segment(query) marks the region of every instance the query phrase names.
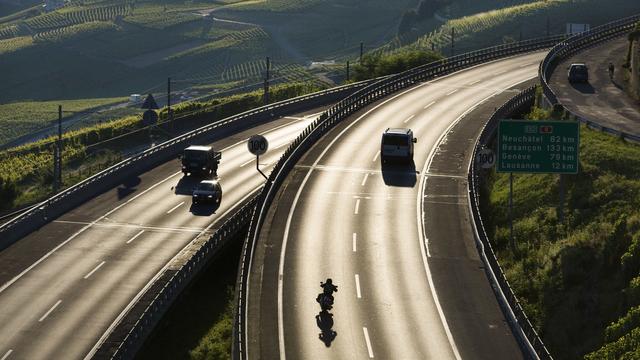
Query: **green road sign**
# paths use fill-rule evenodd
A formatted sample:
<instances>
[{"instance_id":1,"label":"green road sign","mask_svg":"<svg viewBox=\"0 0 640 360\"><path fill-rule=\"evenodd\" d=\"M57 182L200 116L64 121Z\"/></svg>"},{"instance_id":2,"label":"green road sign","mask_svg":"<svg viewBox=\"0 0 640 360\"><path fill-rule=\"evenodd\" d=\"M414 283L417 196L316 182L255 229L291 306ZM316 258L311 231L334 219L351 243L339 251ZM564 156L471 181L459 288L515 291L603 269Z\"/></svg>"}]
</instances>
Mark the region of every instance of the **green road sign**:
<instances>
[{"instance_id":1,"label":"green road sign","mask_svg":"<svg viewBox=\"0 0 640 360\"><path fill-rule=\"evenodd\" d=\"M497 172L527 173L555 173L574 174L578 172L579 130L579 122L569 121L534 121L512 120L501 120L499 125L498 138L498 153Z\"/></svg>"}]
</instances>

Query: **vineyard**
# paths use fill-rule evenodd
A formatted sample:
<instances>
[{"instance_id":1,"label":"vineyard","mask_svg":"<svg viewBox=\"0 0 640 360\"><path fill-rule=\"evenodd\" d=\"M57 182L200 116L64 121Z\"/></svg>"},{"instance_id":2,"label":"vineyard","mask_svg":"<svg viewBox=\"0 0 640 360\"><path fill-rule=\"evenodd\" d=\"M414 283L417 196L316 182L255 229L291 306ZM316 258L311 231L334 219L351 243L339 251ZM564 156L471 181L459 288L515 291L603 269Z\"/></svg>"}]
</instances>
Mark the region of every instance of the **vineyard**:
<instances>
[{"instance_id":1,"label":"vineyard","mask_svg":"<svg viewBox=\"0 0 640 360\"><path fill-rule=\"evenodd\" d=\"M179 24L186 23L202 19L202 17L193 13L180 10L170 10L164 7L143 5L144 6L136 6L132 12L124 18L125 21L134 24L155 29L163 29L174 26Z\"/></svg>"},{"instance_id":2,"label":"vineyard","mask_svg":"<svg viewBox=\"0 0 640 360\"><path fill-rule=\"evenodd\" d=\"M120 28L112 22L95 21L64 27L42 32L37 34L33 38L35 42L48 42L61 43L66 41L70 41L88 38L98 33L109 31L116 31Z\"/></svg>"},{"instance_id":3,"label":"vineyard","mask_svg":"<svg viewBox=\"0 0 640 360\"><path fill-rule=\"evenodd\" d=\"M85 8L80 10L76 8L65 9L37 16L27 20L25 22L30 28L40 32L48 30L80 24L89 22L114 20L119 17L123 17L130 13L131 9L128 5L122 4L113 6Z\"/></svg>"},{"instance_id":4,"label":"vineyard","mask_svg":"<svg viewBox=\"0 0 640 360\"><path fill-rule=\"evenodd\" d=\"M2 40L0 40L0 56L9 54L25 48L29 47L33 45L33 40L31 36L21 36L23 37L18 37Z\"/></svg>"}]
</instances>

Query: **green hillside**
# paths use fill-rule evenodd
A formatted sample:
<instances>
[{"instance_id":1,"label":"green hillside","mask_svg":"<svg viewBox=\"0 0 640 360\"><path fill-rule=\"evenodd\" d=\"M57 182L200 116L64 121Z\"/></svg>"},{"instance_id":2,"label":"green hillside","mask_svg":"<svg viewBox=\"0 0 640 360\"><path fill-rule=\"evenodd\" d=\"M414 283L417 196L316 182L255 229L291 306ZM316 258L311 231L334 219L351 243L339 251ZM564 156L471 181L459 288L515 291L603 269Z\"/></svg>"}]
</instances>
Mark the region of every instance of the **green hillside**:
<instances>
[{"instance_id":1,"label":"green hillside","mask_svg":"<svg viewBox=\"0 0 640 360\"><path fill-rule=\"evenodd\" d=\"M640 196L640 146L582 126L580 133L580 171L578 175L565 175L564 223L559 222L557 209L559 189L559 175L514 174L514 191L513 196L515 253L509 245L509 221L508 212L509 174L492 172L484 195L482 209L488 233L503 269L520 302L555 359L580 359L588 355L587 359L638 359L637 349L640 342ZM550 115L536 112L546 119Z\"/></svg>"}]
</instances>

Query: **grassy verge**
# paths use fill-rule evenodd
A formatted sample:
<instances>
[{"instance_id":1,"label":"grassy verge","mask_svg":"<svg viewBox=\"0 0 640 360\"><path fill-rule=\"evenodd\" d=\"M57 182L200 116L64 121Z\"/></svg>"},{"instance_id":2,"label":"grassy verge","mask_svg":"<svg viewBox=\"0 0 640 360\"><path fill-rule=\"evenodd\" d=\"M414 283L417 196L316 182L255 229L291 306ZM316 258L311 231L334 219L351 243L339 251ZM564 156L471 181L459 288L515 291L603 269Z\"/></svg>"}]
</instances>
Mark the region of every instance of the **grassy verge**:
<instances>
[{"instance_id":1,"label":"grassy verge","mask_svg":"<svg viewBox=\"0 0 640 360\"><path fill-rule=\"evenodd\" d=\"M619 358L636 358L640 323L635 308L640 302L640 147L611 136L591 130L583 126L581 130L580 158L580 173L576 175L565 175L566 196L564 206L565 222L558 221L559 175L541 175L519 174L514 176L514 236L517 244L515 253L510 249L508 211L509 175L492 173L483 197L483 212L489 235L512 287L555 358L560 359L579 359L605 345L602 351L591 355L589 359ZM605 347L620 342L616 351ZM537 111L538 115L548 115L541 111ZM624 324L611 324L617 321Z\"/></svg>"},{"instance_id":2,"label":"grassy verge","mask_svg":"<svg viewBox=\"0 0 640 360\"><path fill-rule=\"evenodd\" d=\"M183 126L179 129L175 129L167 121L166 109L159 111L160 123L149 127L144 124L140 115L132 116L68 132L64 135L62 143L63 175L64 186L70 186L119 161L129 153L149 147L151 142L158 143L172 136L172 132L188 131L190 125L195 126L214 121L258 107L262 105L262 90L215 99L207 102L190 102L182 103L174 107L175 126ZM54 137L0 152L0 210L7 210L45 199L51 192ZM315 85L302 83L290 83L271 87L270 98L273 102L291 98L319 90Z\"/></svg>"},{"instance_id":3,"label":"grassy verge","mask_svg":"<svg viewBox=\"0 0 640 360\"><path fill-rule=\"evenodd\" d=\"M242 241L237 241L205 271L174 305L159 324L155 332L147 341L136 358L140 360L163 359L191 359L195 360L214 359L231 359L231 348L234 304L234 289Z\"/></svg>"}]
</instances>

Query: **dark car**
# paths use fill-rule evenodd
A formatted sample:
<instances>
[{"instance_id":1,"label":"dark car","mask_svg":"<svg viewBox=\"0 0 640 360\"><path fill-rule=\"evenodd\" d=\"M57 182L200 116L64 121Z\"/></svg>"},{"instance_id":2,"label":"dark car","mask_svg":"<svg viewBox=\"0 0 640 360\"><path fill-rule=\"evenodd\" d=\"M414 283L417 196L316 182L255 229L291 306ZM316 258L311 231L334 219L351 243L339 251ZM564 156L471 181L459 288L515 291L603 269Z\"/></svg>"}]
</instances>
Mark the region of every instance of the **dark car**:
<instances>
[{"instance_id":1,"label":"dark car","mask_svg":"<svg viewBox=\"0 0 640 360\"><path fill-rule=\"evenodd\" d=\"M381 157L382 163L393 161L398 161L409 162L413 161L414 151L414 143L418 142L414 137L411 129L399 128L387 128L382 136L381 143Z\"/></svg>"},{"instance_id":2,"label":"dark car","mask_svg":"<svg viewBox=\"0 0 640 360\"><path fill-rule=\"evenodd\" d=\"M196 187L193 192L192 199L193 204L206 203L214 203L218 204L221 202L222 192L221 186L217 180L202 180Z\"/></svg>"},{"instance_id":3,"label":"dark car","mask_svg":"<svg viewBox=\"0 0 640 360\"><path fill-rule=\"evenodd\" d=\"M583 63L574 63L569 66L568 71L568 80L570 83L579 82L588 82L589 78L588 73L588 67Z\"/></svg>"}]
</instances>

